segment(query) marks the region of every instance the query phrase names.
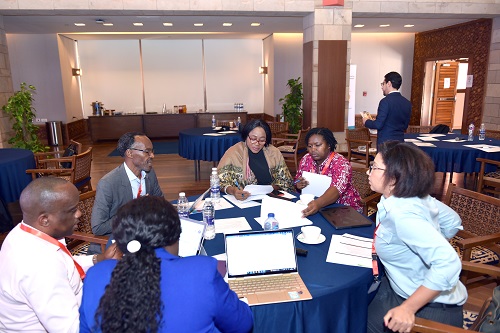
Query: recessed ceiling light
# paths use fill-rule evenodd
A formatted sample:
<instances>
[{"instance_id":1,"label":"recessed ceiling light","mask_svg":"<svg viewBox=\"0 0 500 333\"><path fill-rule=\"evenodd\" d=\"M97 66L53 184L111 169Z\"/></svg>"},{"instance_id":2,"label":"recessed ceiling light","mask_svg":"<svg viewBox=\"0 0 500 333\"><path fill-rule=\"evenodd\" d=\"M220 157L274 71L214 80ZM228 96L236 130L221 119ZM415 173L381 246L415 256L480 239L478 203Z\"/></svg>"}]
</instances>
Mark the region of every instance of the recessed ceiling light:
<instances>
[{"instance_id":1,"label":"recessed ceiling light","mask_svg":"<svg viewBox=\"0 0 500 333\"><path fill-rule=\"evenodd\" d=\"M105 21L102 19L96 19L95 23L96 22L98 24L103 24Z\"/></svg>"},{"instance_id":2,"label":"recessed ceiling light","mask_svg":"<svg viewBox=\"0 0 500 333\"><path fill-rule=\"evenodd\" d=\"M232 26L232 23L223 23L223 26Z\"/></svg>"},{"instance_id":3,"label":"recessed ceiling light","mask_svg":"<svg viewBox=\"0 0 500 333\"><path fill-rule=\"evenodd\" d=\"M103 23L104 26L113 26L113 23Z\"/></svg>"},{"instance_id":4,"label":"recessed ceiling light","mask_svg":"<svg viewBox=\"0 0 500 333\"><path fill-rule=\"evenodd\" d=\"M137 22L133 23L134 26L143 26L143 23Z\"/></svg>"},{"instance_id":5,"label":"recessed ceiling light","mask_svg":"<svg viewBox=\"0 0 500 333\"><path fill-rule=\"evenodd\" d=\"M164 25L162 26L173 26L173 23L168 22L166 22L162 24Z\"/></svg>"},{"instance_id":6,"label":"recessed ceiling light","mask_svg":"<svg viewBox=\"0 0 500 333\"><path fill-rule=\"evenodd\" d=\"M406 28L414 27L414 25L412 24L407 24L403 26Z\"/></svg>"},{"instance_id":7,"label":"recessed ceiling light","mask_svg":"<svg viewBox=\"0 0 500 333\"><path fill-rule=\"evenodd\" d=\"M201 27L199 26L203 26L203 23L194 23L194 26Z\"/></svg>"},{"instance_id":8,"label":"recessed ceiling light","mask_svg":"<svg viewBox=\"0 0 500 333\"><path fill-rule=\"evenodd\" d=\"M364 24L358 24L354 25L354 28L361 28L365 26Z\"/></svg>"},{"instance_id":9,"label":"recessed ceiling light","mask_svg":"<svg viewBox=\"0 0 500 333\"><path fill-rule=\"evenodd\" d=\"M389 24L381 24L383 25L379 25L379 27L383 28L388 27L391 25Z\"/></svg>"},{"instance_id":10,"label":"recessed ceiling light","mask_svg":"<svg viewBox=\"0 0 500 333\"><path fill-rule=\"evenodd\" d=\"M83 23L74 23L75 26L84 26L87 24Z\"/></svg>"},{"instance_id":11,"label":"recessed ceiling light","mask_svg":"<svg viewBox=\"0 0 500 333\"><path fill-rule=\"evenodd\" d=\"M255 23L251 23L251 26L256 27L256 26L260 26L261 24L256 22Z\"/></svg>"}]
</instances>

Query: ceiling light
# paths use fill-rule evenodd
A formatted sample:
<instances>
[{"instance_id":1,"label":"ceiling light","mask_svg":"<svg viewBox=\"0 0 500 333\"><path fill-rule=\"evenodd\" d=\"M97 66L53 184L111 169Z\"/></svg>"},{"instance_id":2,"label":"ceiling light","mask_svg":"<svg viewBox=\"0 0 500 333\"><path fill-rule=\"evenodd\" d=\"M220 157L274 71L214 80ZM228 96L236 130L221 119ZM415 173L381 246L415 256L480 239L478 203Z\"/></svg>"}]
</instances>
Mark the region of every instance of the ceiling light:
<instances>
[{"instance_id":1,"label":"ceiling light","mask_svg":"<svg viewBox=\"0 0 500 333\"><path fill-rule=\"evenodd\" d=\"M80 26L78 27L85 26L85 23L74 23L75 26Z\"/></svg>"},{"instance_id":2,"label":"ceiling light","mask_svg":"<svg viewBox=\"0 0 500 333\"><path fill-rule=\"evenodd\" d=\"M256 27L256 26L260 26L262 24L258 23L251 23L251 26Z\"/></svg>"},{"instance_id":3,"label":"ceiling light","mask_svg":"<svg viewBox=\"0 0 500 333\"><path fill-rule=\"evenodd\" d=\"M358 24L354 25L354 28L361 28L365 26L364 24Z\"/></svg>"},{"instance_id":4,"label":"ceiling light","mask_svg":"<svg viewBox=\"0 0 500 333\"><path fill-rule=\"evenodd\" d=\"M77 68L72 68L72 75L75 76L81 76L82 72L81 69Z\"/></svg>"},{"instance_id":5,"label":"ceiling light","mask_svg":"<svg viewBox=\"0 0 500 333\"><path fill-rule=\"evenodd\" d=\"M102 19L97 19L94 21L98 24L103 24L104 22L104 20Z\"/></svg>"},{"instance_id":6,"label":"ceiling light","mask_svg":"<svg viewBox=\"0 0 500 333\"><path fill-rule=\"evenodd\" d=\"M268 67L266 66L260 66L259 69L259 73L262 74L267 74L268 72Z\"/></svg>"},{"instance_id":7,"label":"ceiling light","mask_svg":"<svg viewBox=\"0 0 500 333\"><path fill-rule=\"evenodd\" d=\"M162 26L173 26L173 23L168 22L166 22L162 24L164 25Z\"/></svg>"},{"instance_id":8,"label":"ceiling light","mask_svg":"<svg viewBox=\"0 0 500 333\"><path fill-rule=\"evenodd\" d=\"M407 24L403 26L406 28L410 28L415 26L412 24Z\"/></svg>"},{"instance_id":9,"label":"ceiling light","mask_svg":"<svg viewBox=\"0 0 500 333\"><path fill-rule=\"evenodd\" d=\"M137 22L133 23L134 26L143 26L143 23Z\"/></svg>"},{"instance_id":10,"label":"ceiling light","mask_svg":"<svg viewBox=\"0 0 500 333\"><path fill-rule=\"evenodd\" d=\"M383 25L379 25L379 27L383 28L388 27L391 25L389 24L381 24Z\"/></svg>"},{"instance_id":11,"label":"ceiling light","mask_svg":"<svg viewBox=\"0 0 500 333\"><path fill-rule=\"evenodd\" d=\"M203 23L194 23L194 26L200 27L203 26Z\"/></svg>"},{"instance_id":12,"label":"ceiling light","mask_svg":"<svg viewBox=\"0 0 500 333\"><path fill-rule=\"evenodd\" d=\"M232 23L223 23L223 26L232 26Z\"/></svg>"},{"instance_id":13,"label":"ceiling light","mask_svg":"<svg viewBox=\"0 0 500 333\"><path fill-rule=\"evenodd\" d=\"M104 26L113 26L113 23L103 23Z\"/></svg>"}]
</instances>

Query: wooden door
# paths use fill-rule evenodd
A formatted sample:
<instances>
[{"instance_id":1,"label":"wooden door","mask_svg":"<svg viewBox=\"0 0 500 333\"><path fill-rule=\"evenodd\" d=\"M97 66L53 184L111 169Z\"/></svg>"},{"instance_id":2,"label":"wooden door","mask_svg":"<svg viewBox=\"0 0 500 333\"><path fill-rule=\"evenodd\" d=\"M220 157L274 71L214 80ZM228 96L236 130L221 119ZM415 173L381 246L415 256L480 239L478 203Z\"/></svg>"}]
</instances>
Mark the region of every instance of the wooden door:
<instances>
[{"instance_id":1,"label":"wooden door","mask_svg":"<svg viewBox=\"0 0 500 333\"><path fill-rule=\"evenodd\" d=\"M434 86L434 92L432 112L431 125L445 124L452 128L453 126L453 120L456 101L458 70L458 62L438 62L436 65L436 76Z\"/></svg>"}]
</instances>

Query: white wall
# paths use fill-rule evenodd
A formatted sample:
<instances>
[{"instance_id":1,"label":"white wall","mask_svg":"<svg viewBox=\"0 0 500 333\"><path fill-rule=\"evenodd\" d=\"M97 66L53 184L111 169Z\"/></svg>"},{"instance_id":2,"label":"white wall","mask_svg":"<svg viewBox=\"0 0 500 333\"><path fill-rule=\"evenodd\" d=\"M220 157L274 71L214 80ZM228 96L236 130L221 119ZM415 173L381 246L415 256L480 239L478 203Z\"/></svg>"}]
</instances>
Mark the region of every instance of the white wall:
<instances>
[{"instance_id":1,"label":"white wall","mask_svg":"<svg viewBox=\"0 0 500 333\"><path fill-rule=\"evenodd\" d=\"M78 61L77 42L64 36L59 35L58 38L59 51L60 65L62 76L61 75L62 82L65 108L67 117L66 118L68 122L78 119L82 119L84 115L81 96L81 76L73 76L72 71L73 68L81 68Z\"/></svg>"},{"instance_id":2,"label":"white wall","mask_svg":"<svg viewBox=\"0 0 500 333\"><path fill-rule=\"evenodd\" d=\"M62 85L57 36L53 34L24 35L8 34L7 39L14 91L18 91L22 81L35 86L36 92L33 105L36 111L37 118L45 118L49 121L60 121L67 122Z\"/></svg>"},{"instance_id":3,"label":"white wall","mask_svg":"<svg viewBox=\"0 0 500 333\"><path fill-rule=\"evenodd\" d=\"M376 114L379 101L383 96L380 85L384 78L384 75L392 71L396 71L402 75L403 81L400 91L407 99L411 99L411 84L413 61L414 39L414 34L408 33L381 34L369 33L363 34L354 32L351 36L351 64L357 64L356 93L355 100L356 108L356 112L365 111ZM363 96L363 92L367 93L366 97Z\"/></svg>"}]
</instances>

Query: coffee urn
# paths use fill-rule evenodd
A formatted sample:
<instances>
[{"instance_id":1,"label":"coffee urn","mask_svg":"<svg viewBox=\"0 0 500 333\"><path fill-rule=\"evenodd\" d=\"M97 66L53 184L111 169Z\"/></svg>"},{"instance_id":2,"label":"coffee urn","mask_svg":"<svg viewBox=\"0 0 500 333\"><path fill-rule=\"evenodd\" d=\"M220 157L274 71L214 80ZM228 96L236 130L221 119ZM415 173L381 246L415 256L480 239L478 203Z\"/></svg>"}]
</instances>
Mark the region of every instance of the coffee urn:
<instances>
[{"instance_id":1,"label":"coffee urn","mask_svg":"<svg viewBox=\"0 0 500 333\"><path fill-rule=\"evenodd\" d=\"M104 115L103 112L103 103L101 102L95 101L97 102L92 102L91 107L92 105L92 114L95 116L100 116Z\"/></svg>"}]
</instances>

